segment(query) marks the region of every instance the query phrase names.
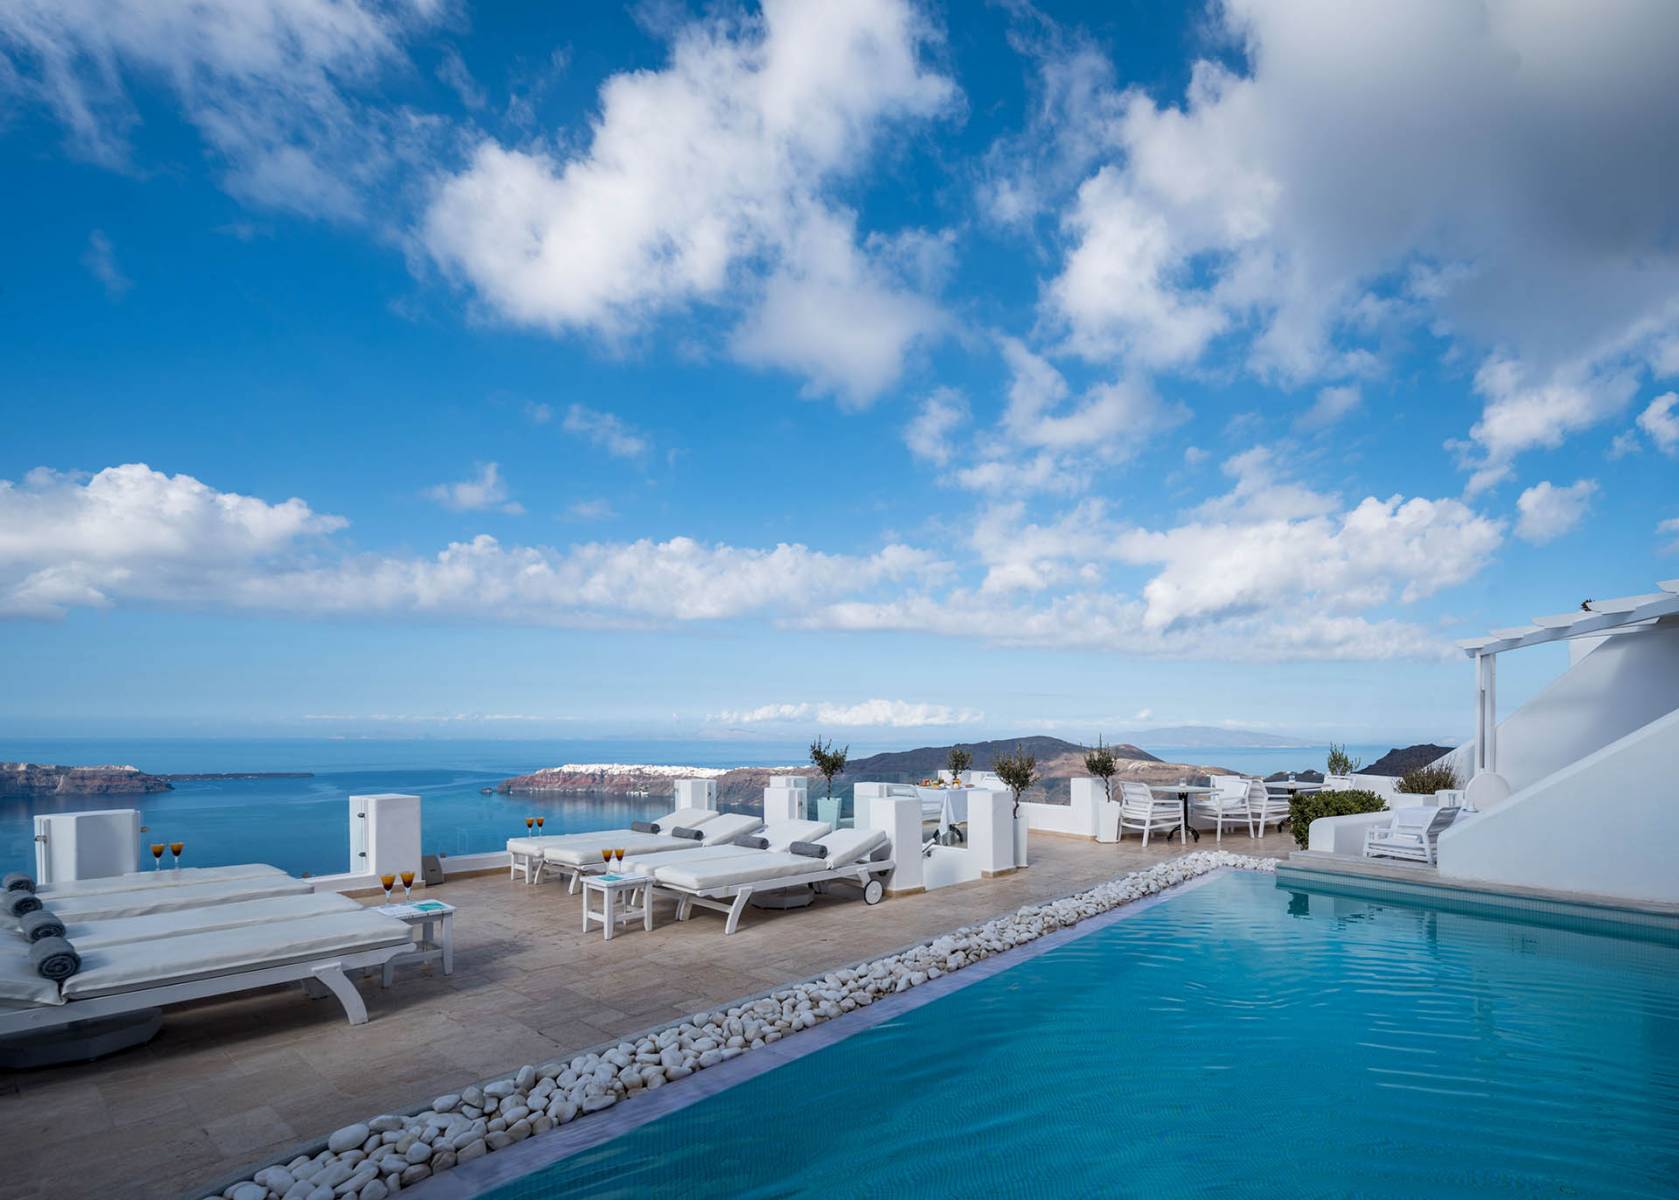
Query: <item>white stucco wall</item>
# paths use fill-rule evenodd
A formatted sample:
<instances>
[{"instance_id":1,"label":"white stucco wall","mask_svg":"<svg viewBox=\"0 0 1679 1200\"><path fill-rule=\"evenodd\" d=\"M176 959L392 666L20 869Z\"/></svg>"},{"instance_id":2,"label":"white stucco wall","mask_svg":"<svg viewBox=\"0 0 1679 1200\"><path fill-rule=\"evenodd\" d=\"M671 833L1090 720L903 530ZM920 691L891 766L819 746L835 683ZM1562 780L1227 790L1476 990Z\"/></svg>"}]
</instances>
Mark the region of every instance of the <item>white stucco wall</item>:
<instances>
[{"instance_id":1,"label":"white stucco wall","mask_svg":"<svg viewBox=\"0 0 1679 1200\"><path fill-rule=\"evenodd\" d=\"M1679 903L1679 711L1674 711L1516 793L1498 807L1476 815L1443 832L1438 843L1440 875L1475 881L1573 891L1640 900Z\"/></svg>"},{"instance_id":2,"label":"white stucco wall","mask_svg":"<svg viewBox=\"0 0 1679 1200\"><path fill-rule=\"evenodd\" d=\"M1679 707L1679 621L1670 618L1654 626L1605 638L1523 707L1498 723L1497 770L1517 792ZM1472 747L1466 744L1448 757L1464 781L1470 777Z\"/></svg>"}]
</instances>

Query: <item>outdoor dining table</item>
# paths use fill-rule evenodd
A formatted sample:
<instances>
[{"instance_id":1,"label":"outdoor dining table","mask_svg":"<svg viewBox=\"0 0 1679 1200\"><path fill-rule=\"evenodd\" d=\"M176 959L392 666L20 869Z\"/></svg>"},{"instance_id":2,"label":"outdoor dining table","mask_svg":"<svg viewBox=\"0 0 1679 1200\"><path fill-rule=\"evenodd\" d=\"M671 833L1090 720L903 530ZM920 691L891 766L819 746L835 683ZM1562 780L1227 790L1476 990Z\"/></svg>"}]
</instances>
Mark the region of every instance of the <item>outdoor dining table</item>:
<instances>
[{"instance_id":1,"label":"outdoor dining table","mask_svg":"<svg viewBox=\"0 0 1679 1200\"><path fill-rule=\"evenodd\" d=\"M1149 784L1150 791L1156 794L1167 795L1176 794L1182 803L1182 829L1199 842L1199 831L1192 828L1189 822L1191 796L1212 794L1216 790L1209 786L1200 786L1180 784ZM1165 838L1169 841L1174 831L1168 831Z\"/></svg>"},{"instance_id":2,"label":"outdoor dining table","mask_svg":"<svg viewBox=\"0 0 1679 1200\"><path fill-rule=\"evenodd\" d=\"M1265 787L1269 790L1287 791L1291 794L1297 791L1306 790L1321 790L1324 786L1323 782L1304 780L1289 779L1285 780L1264 781Z\"/></svg>"},{"instance_id":3,"label":"outdoor dining table","mask_svg":"<svg viewBox=\"0 0 1679 1200\"><path fill-rule=\"evenodd\" d=\"M939 830L942 835L956 825L966 823L968 816L968 797L970 788L934 788L917 786L915 790L921 801L924 815L928 814L937 809Z\"/></svg>"}]
</instances>

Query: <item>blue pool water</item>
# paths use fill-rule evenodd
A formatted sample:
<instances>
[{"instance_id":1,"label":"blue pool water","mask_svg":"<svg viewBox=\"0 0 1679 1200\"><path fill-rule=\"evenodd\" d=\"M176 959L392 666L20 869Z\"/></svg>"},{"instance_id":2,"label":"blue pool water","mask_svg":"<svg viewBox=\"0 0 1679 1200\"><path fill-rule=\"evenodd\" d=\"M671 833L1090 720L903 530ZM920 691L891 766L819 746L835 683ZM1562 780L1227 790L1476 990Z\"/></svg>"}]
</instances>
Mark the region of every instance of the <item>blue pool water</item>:
<instances>
[{"instance_id":1,"label":"blue pool water","mask_svg":"<svg viewBox=\"0 0 1679 1200\"><path fill-rule=\"evenodd\" d=\"M1280 891L1271 877L1235 872L572 1157L493 1193L496 1200L572 1197L1110 1197L1673 1197L1679 1187L1679 945L1558 929L1391 903Z\"/></svg>"}]
</instances>

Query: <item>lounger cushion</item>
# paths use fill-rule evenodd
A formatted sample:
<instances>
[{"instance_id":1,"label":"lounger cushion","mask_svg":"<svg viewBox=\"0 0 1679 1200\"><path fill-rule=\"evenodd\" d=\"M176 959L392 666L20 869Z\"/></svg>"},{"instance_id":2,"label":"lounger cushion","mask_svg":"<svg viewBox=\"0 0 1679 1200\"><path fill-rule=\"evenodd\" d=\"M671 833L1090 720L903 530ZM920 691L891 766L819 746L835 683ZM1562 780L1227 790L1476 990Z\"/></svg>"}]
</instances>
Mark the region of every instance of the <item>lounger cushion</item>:
<instances>
[{"instance_id":1,"label":"lounger cushion","mask_svg":"<svg viewBox=\"0 0 1679 1200\"><path fill-rule=\"evenodd\" d=\"M813 820L788 820L768 823L761 832L772 850L785 851L795 841L814 841L831 831L829 823Z\"/></svg>"},{"instance_id":2,"label":"lounger cushion","mask_svg":"<svg viewBox=\"0 0 1679 1200\"><path fill-rule=\"evenodd\" d=\"M363 907L354 900L336 893L310 893L244 901L158 914L69 924L65 935L82 951L278 921L356 911Z\"/></svg>"},{"instance_id":3,"label":"lounger cushion","mask_svg":"<svg viewBox=\"0 0 1679 1200\"><path fill-rule=\"evenodd\" d=\"M53 898L52 909L66 924L140 916L270 897L311 893L314 889L308 882L281 875L277 877L259 877L83 896Z\"/></svg>"},{"instance_id":4,"label":"lounger cushion","mask_svg":"<svg viewBox=\"0 0 1679 1200\"><path fill-rule=\"evenodd\" d=\"M541 856L549 847L566 845L581 835L575 834L520 837L508 839L506 844L508 853L534 857ZM608 830L590 835L593 839L608 838L627 831L621 830Z\"/></svg>"},{"instance_id":5,"label":"lounger cushion","mask_svg":"<svg viewBox=\"0 0 1679 1200\"><path fill-rule=\"evenodd\" d=\"M760 829L763 823L759 818L743 814L722 814L700 826L698 830L704 845L715 845L729 842L743 834L752 833Z\"/></svg>"},{"instance_id":6,"label":"lounger cushion","mask_svg":"<svg viewBox=\"0 0 1679 1200\"><path fill-rule=\"evenodd\" d=\"M597 850L608 845L628 847L628 841L614 841L620 838L668 836L673 818L684 817L686 826L702 827L720 815L715 810L691 809L680 809L656 822L666 832L662 835L640 833L633 829L621 828L579 833L508 839L507 845L510 852L533 855L543 854L548 849L558 847L593 847Z\"/></svg>"},{"instance_id":7,"label":"lounger cushion","mask_svg":"<svg viewBox=\"0 0 1679 1200\"><path fill-rule=\"evenodd\" d=\"M622 848L628 854L655 854L659 852L694 847L695 842L670 836L638 834L619 831L608 835L602 835L583 841L548 847L544 852L545 861L560 866L585 866L601 862L600 851L607 848Z\"/></svg>"},{"instance_id":8,"label":"lounger cushion","mask_svg":"<svg viewBox=\"0 0 1679 1200\"><path fill-rule=\"evenodd\" d=\"M829 869L837 869L865 861L877 851L889 845L891 840L884 831L873 829L841 829L822 837L819 842L829 851L826 863Z\"/></svg>"},{"instance_id":9,"label":"lounger cushion","mask_svg":"<svg viewBox=\"0 0 1679 1200\"><path fill-rule=\"evenodd\" d=\"M58 983L42 978L29 956L27 945L8 942L0 944L0 1007L27 1007L63 1004Z\"/></svg>"},{"instance_id":10,"label":"lounger cushion","mask_svg":"<svg viewBox=\"0 0 1679 1200\"><path fill-rule=\"evenodd\" d=\"M731 843L708 846L696 846L691 843L681 843L682 847L654 854L626 858L622 867L624 872L652 876L659 867L672 864L715 863L750 856L762 855L766 851Z\"/></svg>"},{"instance_id":11,"label":"lounger cushion","mask_svg":"<svg viewBox=\"0 0 1679 1200\"><path fill-rule=\"evenodd\" d=\"M765 883L781 878L807 874L824 869L820 861L789 854L770 851L746 851L740 854L708 860L689 860L681 863L655 864L651 873L658 883L687 890L702 892L739 885Z\"/></svg>"},{"instance_id":12,"label":"lounger cushion","mask_svg":"<svg viewBox=\"0 0 1679 1200\"><path fill-rule=\"evenodd\" d=\"M143 888L181 886L250 878L286 878L286 873L278 868L264 864L243 864L234 866L173 868L133 872L117 875L40 885L36 890L44 897L64 897L139 890Z\"/></svg>"},{"instance_id":13,"label":"lounger cushion","mask_svg":"<svg viewBox=\"0 0 1679 1200\"><path fill-rule=\"evenodd\" d=\"M411 941L411 930L403 922L368 909L185 935L162 942L147 942L92 950L83 955L83 969L64 983L62 993L68 1001L241 973L292 963L322 961Z\"/></svg>"}]
</instances>

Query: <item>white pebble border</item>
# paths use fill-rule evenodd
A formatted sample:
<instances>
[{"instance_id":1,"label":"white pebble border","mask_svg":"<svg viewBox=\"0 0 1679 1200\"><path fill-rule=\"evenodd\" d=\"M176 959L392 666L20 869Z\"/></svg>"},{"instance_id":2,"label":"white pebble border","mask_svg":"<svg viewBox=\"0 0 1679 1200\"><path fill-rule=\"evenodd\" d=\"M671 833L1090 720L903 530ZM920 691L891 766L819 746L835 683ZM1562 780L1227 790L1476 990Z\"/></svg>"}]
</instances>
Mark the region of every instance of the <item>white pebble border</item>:
<instances>
[{"instance_id":1,"label":"white pebble border","mask_svg":"<svg viewBox=\"0 0 1679 1200\"><path fill-rule=\"evenodd\" d=\"M1222 867L1274 872L1277 860L1215 851L1197 851L1058 900L1025 906L1012 913L731 1007L689 1018L597 1052L520 1068L515 1074L433 1099L429 1107L410 1116L382 1115L334 1131L319 1152L266 1168L218 1194L228 1200L381 1200L432 1175L611 1106L641 1091L655 1089L842 1014Z\"/></svg>"}]
</instances>

